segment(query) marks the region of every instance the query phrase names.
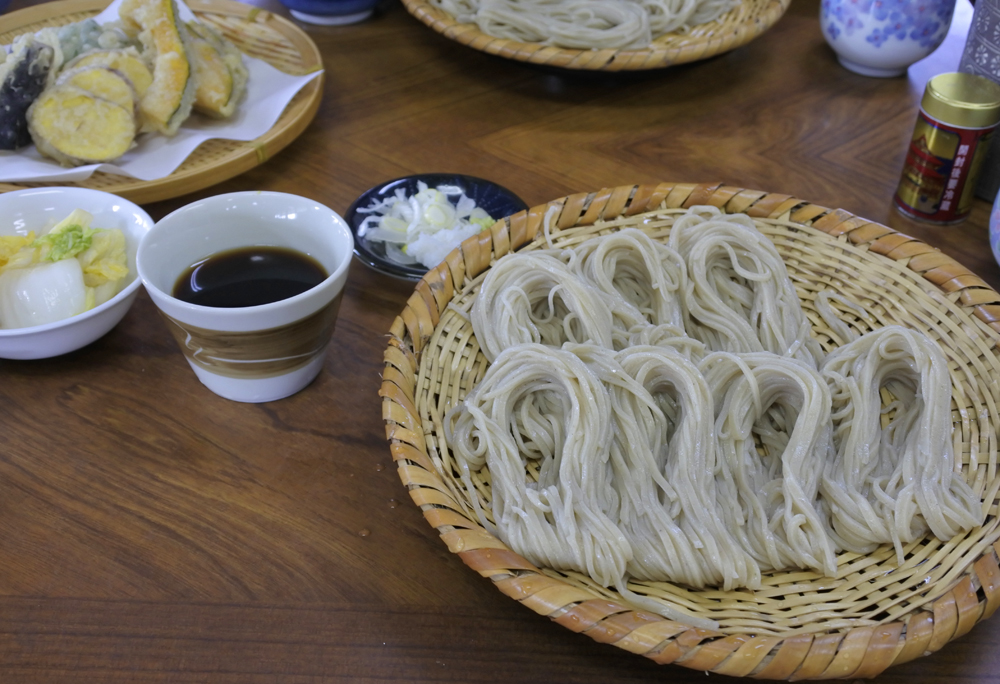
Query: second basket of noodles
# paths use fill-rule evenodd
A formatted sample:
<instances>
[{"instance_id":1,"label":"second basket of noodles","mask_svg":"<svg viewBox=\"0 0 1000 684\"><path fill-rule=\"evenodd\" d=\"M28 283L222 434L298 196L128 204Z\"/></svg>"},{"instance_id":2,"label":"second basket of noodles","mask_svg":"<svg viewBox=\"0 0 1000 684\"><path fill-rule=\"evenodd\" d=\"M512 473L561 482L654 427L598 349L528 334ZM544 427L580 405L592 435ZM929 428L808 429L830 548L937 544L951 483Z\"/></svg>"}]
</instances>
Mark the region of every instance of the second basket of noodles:
<instances>
[{"instance_id":1,"label":"second basket of noodles","mask_svg":"<svg viewBox=\"0 0 1000 684\"><path fill-rule=\"evenodd\" d=\"M789 7L789 0L605 0L402 0L409 12L439 33L466 46L497 56L548 67L581 71L633 71L655 69L701 60L730 51L751 41L775 24Z\"/></svg>"},{"instance_id":2,"label":"second basket of noodles","mask_svg":"<svg viewBox=\"0 0 1000 684\"><path fill-rule=\"evenodd\" d=\"M465 243L425 276L391 329L381 393L390 447L413 499L453 552L510 597L570 629L655 660L718 673L767 679L866 677L938 649L966 632L1000 605L997 430L1000 425L1000 324L992 313L1000 295L948 256L876 223L783 195L712 185L626 186L565 197L507 218Z\"/></svg>"}]
</instances>

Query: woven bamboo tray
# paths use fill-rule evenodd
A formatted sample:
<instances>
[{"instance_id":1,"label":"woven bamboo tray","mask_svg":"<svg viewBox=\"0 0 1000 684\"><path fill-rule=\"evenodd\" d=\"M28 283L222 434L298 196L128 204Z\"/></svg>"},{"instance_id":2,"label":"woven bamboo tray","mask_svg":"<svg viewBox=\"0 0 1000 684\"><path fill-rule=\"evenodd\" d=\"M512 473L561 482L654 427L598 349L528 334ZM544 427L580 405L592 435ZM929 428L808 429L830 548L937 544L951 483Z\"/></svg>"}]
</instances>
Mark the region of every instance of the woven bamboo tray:
<instances>
[{"instance_id":1,"label":"woven bamboo tray","mask_svg":"<svg viewBox=\"0 0 1000 684\"><path fill-rule=\"evenodd\" d=\"M139 204L164 200L200 190L245 172L266 161L298 137L315 116L322 98L322 75L311 81L296 94L272 128L259 138L249 142L218 139L209 140L198 147L171 175L161 179L146 181L99 172L85 180L72 183L0 183L0 192L54 185L91 188L116 194ZM233 0L186 0L187 6L204 22L216 28L248 55L266 61L279 70L292 74L308 74L323 68L321 54L309 36L291 22L277 15ZM51 26L61 26L94 16L110 4L110 0L59 0L0 16L0 45L10 44L17 35Z\"/></svg>"},{"instance_id":2,"label":"woven bamboo tray","mask_svg":"<svg viewBox=\"0 0 1000 684\"><path fill-rule=\"evenodd\" d=\"M737 48L753 40L776 23L788 8L791 0L743 0L740 6L712 22L696 26L686 32L674 32L656 38L648 48L635 50L613 49L586 50L561 48L497 38L481 32L475 24L462 24L427 0L401 0L412 15L437 32L468 47L505 58L545 66L588 71L635 71L662 68L708 58Z\"/></svg>"},{"instance_id":3,"label":"woven bamboo tray","mask_svg":"<svg viewBox=\"0 0 1000 684\"><path fill-rule=\"evenodd\" d=\"M729 675L781 680L872 677L888 667L936 651L992 614L1000 604L997 429L1000 424L1000 295L967 269L931 247L874 222L783 195L713 185L665 184L654 186L628 186L569 196L511 216L466 242L420 281L391 330L380 394L388 440L402 480L429 523L437 529L450 550L507 595L565 627L660 662ZM465 316L492 261L512 251L543 246L542 219L548 207L559 207L558 230L551 234L557 245L569 245L623 226L637 226L662 239L667 231L643 220L653 211L660 213L696 205L714 205L729 213L749 213L782 253L817 337L827 350L840 343L817 315L813 303L816 292L831 288L866 307L867 319L844 306L840 318L861 332L892 323L913 327L943 342L954 384L954 442L969 483L982 498L988 513L984 526L946 544L930 537L907 546L905 563L898 567L891 547L866 555L840 554L836 579L803 571L768 573L758 591L693 590L667 583L630 583L632 590L670 600L692 614L718 621L719 631L696 629L629 606L622 598L585 577L534 566L480 526L443 440L442 416L474 387L488 367ZM477 482L481 503L489 509L489 484Z\"/></svg>"}]
</instances>

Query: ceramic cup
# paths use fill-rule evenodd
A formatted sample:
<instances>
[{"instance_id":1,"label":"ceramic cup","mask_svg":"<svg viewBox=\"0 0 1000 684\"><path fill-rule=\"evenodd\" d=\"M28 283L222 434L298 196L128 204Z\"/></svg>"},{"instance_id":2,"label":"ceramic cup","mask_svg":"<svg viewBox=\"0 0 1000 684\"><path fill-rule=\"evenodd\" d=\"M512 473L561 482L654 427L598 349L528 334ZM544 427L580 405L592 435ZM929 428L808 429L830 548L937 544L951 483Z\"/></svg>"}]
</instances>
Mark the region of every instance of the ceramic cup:
<instances>
[{"instance_id":1,"label":"ceramic cup","mask_svg":"<svg viewBox=\"0 0 1000 684\"><path fill-rule=\"evenodd\" d=\"M1000 194L998 194L993 204L988 224L989 226L989 239L993 255L998 264L1000 264Z\"/></svg>"},{"instance_id":2,"label":"ceramic cup","mask_svg":"<svg viewBox=\"0 0 1000 684\"><path fill-rule=\"evenodd\" d=\"M281 0L282 4L289 9L290 14L296 19L305 23L321 25L345 25L358 23L367 19L373 14L378 0Z\"/></svg>"},{"instance_id":3,"label":"ceramic cup","mask_svg":"<svg viewBox=\"0 0 1000 684\"><path fill-rule=\"evenodd\" d=\"M303 197L275 192L241 192L212 197L189 204L158 221L140 243L136 259L139 275L198 379L213 392L228 399L245 402L266 402L289 396L306 387L320 372L333 330L352 255L353 239L346 222L329 208ZM213 254L251 246L267 246L293 249L315 259L329 275L323 282L293 297L263 305L232 308L202 306L182 301L172 295L176 282L189 267Z\"/></svg>"},{"instance_id":4,"label":"ceramic cup","mask_svg":"<svg viewBox=\"0 0 1000 684\"><path fill-rule=\"evenodd\" d=\"M871 77L892 77L902 75L908 66L930 54L939 47L948 33L957 0L822 0L820 12L821 29L826 40L836 53L841 65L854 72Z\"/></svg>"}]
</instances>

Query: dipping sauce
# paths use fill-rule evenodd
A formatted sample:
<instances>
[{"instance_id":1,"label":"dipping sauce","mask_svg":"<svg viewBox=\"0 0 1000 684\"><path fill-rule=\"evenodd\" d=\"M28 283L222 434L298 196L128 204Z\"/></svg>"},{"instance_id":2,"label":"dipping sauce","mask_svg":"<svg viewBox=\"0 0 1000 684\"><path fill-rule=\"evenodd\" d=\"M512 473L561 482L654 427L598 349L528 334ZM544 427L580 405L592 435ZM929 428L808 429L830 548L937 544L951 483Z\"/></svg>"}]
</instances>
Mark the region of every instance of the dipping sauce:
<instances>
[{"instance_id":1,"label":"dipping sauce","mask_svg":"<svg viewBox=\"0 0 1000 684\"><path fill-rule=\"evenodd\" d=\"M221 308L232 308L256 306L283 300L305 292L325 280L329 275L320 263L306 254L288 248L265 246L252 246L215 253L188 267L176 281L172 294L175 298L196 305Z\"/></svg>"}]
</instances>

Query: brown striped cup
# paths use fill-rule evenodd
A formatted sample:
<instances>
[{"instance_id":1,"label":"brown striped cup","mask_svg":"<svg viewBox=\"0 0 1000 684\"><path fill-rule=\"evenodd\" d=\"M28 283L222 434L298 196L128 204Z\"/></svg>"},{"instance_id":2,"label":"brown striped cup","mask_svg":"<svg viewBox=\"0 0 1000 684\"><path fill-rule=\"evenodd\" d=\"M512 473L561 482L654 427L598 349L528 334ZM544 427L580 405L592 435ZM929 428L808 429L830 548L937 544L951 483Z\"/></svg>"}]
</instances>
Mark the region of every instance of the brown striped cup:
<instances>
[{"instance_id":1,"label":"brown striped cup","mask_svg":"<svg viewBox=\"0 0 1000 684\"><path fill-rule=\"evenodd\" d=\"M333 331L353 249L353 238L345 221L329 208L307 198L275 192L242 192L215 196L189 204L158 221L140 243L136 258L138 274L198 379L213 392L233 401L262 402L284 398L306 387L320 372ZM235 308L208 307L189 303L171 296L177 279L189 266L213 254L248 246L286 247L309 255L322 265L329 276L316 286L294 297L263 305Z\"/></svg>"}]
</instances>

